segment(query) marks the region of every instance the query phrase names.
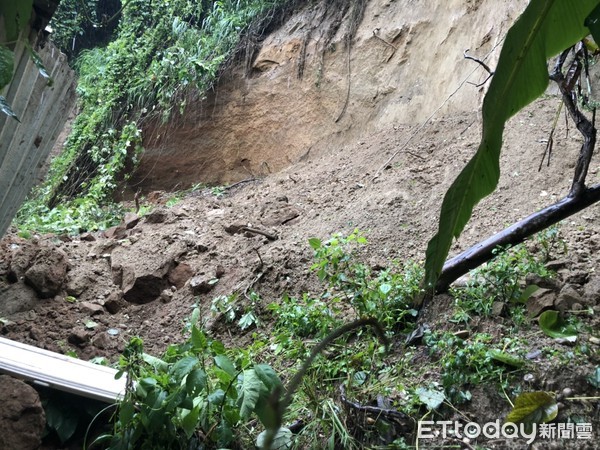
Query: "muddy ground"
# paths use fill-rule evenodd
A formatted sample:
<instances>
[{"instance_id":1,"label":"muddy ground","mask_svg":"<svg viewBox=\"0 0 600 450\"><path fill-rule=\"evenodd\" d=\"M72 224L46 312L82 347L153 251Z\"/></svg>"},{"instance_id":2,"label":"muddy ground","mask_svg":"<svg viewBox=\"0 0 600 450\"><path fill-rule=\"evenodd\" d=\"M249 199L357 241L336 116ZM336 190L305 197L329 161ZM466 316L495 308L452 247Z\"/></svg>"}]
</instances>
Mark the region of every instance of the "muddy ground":
<instances>
[{"instance_id":1,"label":"muddy ground","mask_svg":"<svg viewBox=\"0 0 600 450\"><path fill-rule=\"evenodd\" d=\"M423 260L428 239L434 234L443 193L477 148L480 129L477 113L436 118L423 127L398 124L347 146L306 154L303 160L275 174L247 180L224 188L200 188L183 193L153 192L142 198L140 212L129 202L131 213L117 229L72 236L32 236L24 240L12 229L0 243L0 336L61 353L74 352L82 360L102 356L114 362L132 335L143 337L147 352L158 355L171 343L179 341L183 324L195 304L201 305L205 327L229 346L243 346L251 343L253 329L243 332L210 311L211 301L218 296L239 292L241 301L250 290L259 293L263 302L257 309L261 322L258 329L268 333L273 320L266 306L284 296L319 291L320 284L311 268L313 252L307 242L310 237L326 239L335 233L347 234L356 228L364 232L370 244L360 256L373 267L385 267L392 261ZM581 139L572 125L559 120L550 166L539 166L559 100L548 95L515 117L507 126L500 184L496 192L478 206L462 237L452 246L453 255L535 211L563 197L568 191ZM567 387L574 397L598 397L598 390L584 380L599 363L600 274L596 273L600 260L600 223L598 206L594 206L564 221L559 230L569 252L556 255L557 293L568 283L580 297L580 306L592 310L594 315L582 314L581 321L589 328L578 338L590 346L589 356L571 363L543 359L530 362L536 376L530 387L560 393ZM558 416L563 421L578 414L594 425L592 441L537 441L532 448L595 448L600 431L600 411L598 399L572 401ZM460 411L473 420L504 418L510 407L497 393L483 388L474 390L474 399ZM430 326L454 330L447 320L453 302L444 297L432 301L425 316ZM526 338L532 351L547 345L567 354L574 348L529 331ZM502 317L483 318L479 326L501 336L505 329ZM521 448L507 441L480 441L486 449ZM594 159L587 184L598 182L600 164ZM451 439L444 444L475 448L466 444ZM434 448L421 441L419 448ZM406 336L397 336L399 344Z\"/></svg>"}]
</instances>

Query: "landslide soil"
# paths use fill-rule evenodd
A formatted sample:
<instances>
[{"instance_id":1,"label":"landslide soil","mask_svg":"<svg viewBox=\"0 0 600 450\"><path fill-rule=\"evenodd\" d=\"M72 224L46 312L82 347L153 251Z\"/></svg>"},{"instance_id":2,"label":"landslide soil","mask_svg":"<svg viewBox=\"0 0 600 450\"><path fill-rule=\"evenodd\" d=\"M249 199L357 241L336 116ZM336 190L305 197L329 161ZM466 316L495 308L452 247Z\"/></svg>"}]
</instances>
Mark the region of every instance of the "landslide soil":
<instances>
[{"instance_id":1,"label":"landslide soil","mask_svg":"<svg viewBox=\"0 0 600 450\"><path fill-rule=\"evenodd\" d=\"M82 360L102 356L114 363L132 336L141 336L147 352L158 355L171 343L180 342L182 327L197 304L206 330L229 346L243 347L253 342L253 333L271 334L275 319L267 307L285 295L320 294L322 286L310 267L314 259L308 238L328 239L335 233L348 234L358 227L370 242L357 256L377 271L395 261L423 261L428 240L435 234L443 194L478 147L481 130L479 107L484 91L464 82L481 82L488 75L461 60L464 48L478 56L490 54L492 68L505 32L526 2L459 1L429 2L370 0L350 51L344 45L348 21L336 14L336 2L313 2L264 39L248 67L226 75L208 101L191 104L177 123L144 125L145 154L124 198L141 189L140 221L131 216L120 228L77 236L34 235L24 240L13 228L0 243L0 336L61 353L75 352ZM545 352L529 361L521 376L533 381L516 381L523 390L571 391L572 397L598 397L598 390L585 380L599 364L600 276L596 273L600 260L600 218L597 204L562 222L559 232L569 251L553 254L557 291L568 285L578 294L580 308L594 314L578 313L582 327L578 347L558 343L540 333L535 322L515 334L506 315L476 319L472 331L519 338L528 353ZM560 101L550 92L508 122L501 161L501 178L497 190L477 206L470 222L451 250L451 256L567 195L582 139L572 124L559 119L549 166L540 164ZM473 400L460 406L461 418L480 423L504 418L511 408L506 398L492 385L472 388ZM600 424L598 400L563 401L557 421L578 417L593 423L594 440L538 441L530 448L596 448ZM245 331L211 311L212 299L237 292L242 311L252 290L260 295L259 324ZM422 317L433 330L460 331L461 325L451 323L453 299L442 295L432 301ZM527 448L521 441L485 440L477 443L490 449ZM593 159L587 184L598 183L600 164ZM390 361L401 352L405 336L396 336ZM415 366L431 361L422 345ZM439 372L426 373L423 383L439 380ZM450 439L443 444L470 448L474 446ZM227 187L203 188L202 182ZM243 227L259 230L269 236L246 231ZM587 346L588 354L580 354L581 343ZM132 201L124 203L133 212L136 208ZM433 448L421 439L420 448ZM41 280L44 288L29 286Z\"/></svg>"},{"instance_id":2,"label":"landslide soil","mask_svg":"<svg viewBox=\"0 0 600 450\"><path fill-rule=\"evenodd\" d=\"M373 267L385 267L392 261L423 260L427 241L434 232L444 191L477 148L480 131L478 116L474 113L432 119L425 127L398 124L346 146L314 154L276 174L249 180L222 190L204 188L178 194L155 191L141 201L150 211L128 230L120 229L71 237L47 235L21 239L13 229L0 243L0 336L61 353L74 352L82 359L103 356L114 362L132 335L142 337L147 352L158 355L171 343L180 341L182 327L195 304L200 306L206 328L230 347L251 344L254 327L244 332L209 310L214 297L239 292L242 304L246 293L254 291L260 294L258 330L268 334L275 320L266 307L286 294L297 296L304 292L319 293L320 284L310 268L313 253L307 242L311 236L325 240L335 233L347 234L356 228L364 231L370 244L358 256ZM502 161L502 176L498 189L478 206L465 232L452 248L453 255L503 228L566 195L581 139L571 125L567 136L564 120L559 121L550 165L538 169L559 100L547 95L508 123ZM543 358L530 363L536 381L527 387L559 392L568 387L576 397L599 395L585 380L598 363L598 342L589 336L598 333L600 286L596 273L599 262L600 224L596 205L562 222L560 232L568 247L568 253L556 255L559 284L570 282L596 315L581 315L581 320L588 328L579 338L590 347L589 358L577 364ZM51 299L40 299L13 270L28 264L40 248L58 249L68 257L68 271L62 287ZM150 267L163 257L165 289L159 297L135 298L135 304L123 298L123 279L114 266ZM493 388L484 388L461 410L474 421L504 417L510 406ZM434 329L460 329L447 321L453 304L442 297L428 308L425 318ZM598 401L581 401L566 406L560 417L580 414L593 422L595 431L600 429ZM573 347L556 343L539 333L527 333L528 351L549 347L560 353L573 352ZM480 330L493 329L498 337L505 333L510 320L499 316L481 320ZM252 232L233 232L231 227L247 226L277 237L276 241ZM203 290L192 286L194 278L219 281ZM556 444L560 448L595 448L579 441ZM490 449L510 448L507 442L485 442ZM591 167L590 182L599 179L597 159ZM544 441L535 448L555 448Z\"/></svg>"}]
</instances>

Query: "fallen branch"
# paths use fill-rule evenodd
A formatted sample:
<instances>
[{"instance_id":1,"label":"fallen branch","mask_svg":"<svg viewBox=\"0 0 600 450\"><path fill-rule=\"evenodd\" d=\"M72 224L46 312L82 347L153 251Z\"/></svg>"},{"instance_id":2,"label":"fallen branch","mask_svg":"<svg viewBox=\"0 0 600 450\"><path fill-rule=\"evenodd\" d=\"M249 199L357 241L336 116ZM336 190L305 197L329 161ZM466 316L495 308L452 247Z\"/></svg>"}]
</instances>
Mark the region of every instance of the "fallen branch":
<instances>
[{"instance_id":1,"label":"fallen branch","mask_svg":"<svg viewBox=\"0 0 600 450\"><path fill-rule=\"evenodd\" d=\"M554 204L543 209L512 225L499 233L472 247L461 254L445 262L440 276L435 285L435 292L440 293L446 291L451 283L464 274L493 258L493 250L499 246L515 245L521 243L528 237L586 208L600 200L600 183L586 189L585 182L596 141L595 116L595 108L591 122L577 107L573 90L577 80L581 73L581 60L586 56L579 50L575 49L575 57L567 72L567 76L563 75L563 66L572 48L563 52L557 59L553 72L549 75L550 79L556 82L561 93L563 102L578 130L582 135L584 140L580 150L571 187L567 197ZM431 292L422 299L418 299L425 301L431 298ZM551 147L552 132L549 141Z\"/></svg>"},{"instance_id":2,"label":"fallen branch","mask_svg":"<svg viewBox=\"0 0 600 450\"><path fill-rule=\"evenodd\" d=\"M445 292L453 281L492 258L494 249L499 246L515 245L522 242L528 237L600 201L600 183L584 190L576 197L568 196L554 204L543 209L514 224L502 231L482 242L477 244L459 255L446 261L436 285L435 291L439 293Z\"/></svg>"},{"instance_id":3,"label":"fallen branch","mask_svg":"<svg viewBox=\"0 0 600 450\"><path fill-rule=\"evenodd\" d=\"M395 422L401 425L405 431L413 429L412 423L410 417L404 413L395 409L376 406L366 405L351 401L347 399L343 383L340 387L340 399L345 406L351 408L359 413L372 415L377 420L381 417Z\"/></svg>"},{"instance_id":4,"label":"fallen branch","mask_svg":"<svg viewBox=\"0 0 600 450\"><path fill-rule=\"evenodd\" d=\"M241 225L229 225L231 226L225 227L225 231L231 234L235 234L243 232L247 232L252 234L256 234L264 236L269 240L274 241L278 239L278 236L261 230Z\"/></svg>"},{"instance_id":5,"label":"fallen branch","mask_svg":"<svg viewBox=\"0 0 600 450\"><path fill-rule=\"evenodd\" d=\"M255 177L253 177L251 178L245 179L232 184L224 187L223 189L226 190L230 190L233 188L245 183L256 181L258 181L259 180Z\"/></svg>"}]
</instances>

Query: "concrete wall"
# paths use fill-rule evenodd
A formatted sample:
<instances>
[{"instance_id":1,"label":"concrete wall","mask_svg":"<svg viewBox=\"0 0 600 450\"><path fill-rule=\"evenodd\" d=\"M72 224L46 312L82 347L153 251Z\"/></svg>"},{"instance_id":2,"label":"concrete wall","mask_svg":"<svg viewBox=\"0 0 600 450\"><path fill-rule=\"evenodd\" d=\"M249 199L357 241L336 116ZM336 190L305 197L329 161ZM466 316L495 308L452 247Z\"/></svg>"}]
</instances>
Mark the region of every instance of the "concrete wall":
<instances>
[{"instance_id":1,"label":"concrete wall","mask_svg":"<svg viewBox=\"0 0 600 450\"><path fill-rule=\"evenodd\" d=\"M33 46L53 79L53 84L49 87L47 79L41 76L25 45L24 39L20 39L15 48L15 72L12 82L0 92L6 99L22 123L0 112L0 238L4 235L16 213L36 181L39 172L46 160L75 102L75 75L67 64L66 57L62 54L50 43L46 42L41 49L36 43ZM36 42L36 33L31 31L30 42Z\"/></svg>"}]
</instances>

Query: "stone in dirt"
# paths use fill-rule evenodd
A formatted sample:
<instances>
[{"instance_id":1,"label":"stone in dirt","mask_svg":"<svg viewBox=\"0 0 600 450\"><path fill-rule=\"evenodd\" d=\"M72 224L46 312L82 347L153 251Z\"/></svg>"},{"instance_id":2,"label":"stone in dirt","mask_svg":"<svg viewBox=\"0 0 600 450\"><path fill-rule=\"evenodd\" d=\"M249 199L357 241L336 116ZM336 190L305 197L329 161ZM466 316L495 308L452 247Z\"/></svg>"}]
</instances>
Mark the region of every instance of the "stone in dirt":
<instances>
[{"instance_id":1,"label":"stone in dirt","mask_svg":"<svg viewBox=\"0 0 600 450\"><path fill-rule=\"evenodd\" d=\"M80 305L80 310L85 313L90 315L91 316L104 313L104 309L103 306L95 303L89 302L82 302Z\"/></svg>"},{"instance_id":2,"label":"stone in dirt","mask_svg":"<svg viewBox=\"0 0 600 450\"><path fill-rule=\"evenodd\" d=\"M212 290L215 285L212 281L211 277L207 275L195 275L190 281L190 288L194 294L203 294L207 293Z\"/></svg>"},{"instance_id":3,"label":"stone in dirt","mask_svg":"<svg viewBox=\"0 0 600 450\"><path fill-rule=\"evenodd\" d=\"M121 240L127 237L127 231L124 224L120 224L109 228L104 231L104 236L109 239Z\"/></svg>"},{"instance_id":4,"label":"stone in dirt","mask_svg":"<svg viewBox=\"0 0 600 450\"><path fill-rule=\"evenodd\" d=\"M125 300L132 303L143 304L156 300L164 289L169 288L168 274L175 265L175 261L188 250L183 242L170 245L162 240L157 240L150 248L138 249L134 247L124 248L116 248L111 255L111 267L115 284L120 285ZM152 254L153 258L148 258L147 254Z\"/></svg>"},{"instance_id":5,"label":"stone in dirt","mask_svg":"<svg viewBox=\"0 0 600 450\"><path fill-rule=\"evenodd\" d=\"M581 270L576 270L578 271L571 271L566 277L565 282L571 284L577 284L582 285L586 283L588 281L589 277L589 273Z\"/></svg>"},{"instance_id":6,"label":"stone in dirt","mask_svg":"<svg viewBox=\"0 0 600 450\"><path fill-rule=\"evenodd\" d=\"M78 297L82 295L88 288L88 287L93 285L94 283L86 273L78 272L74 274L69 276L65 289L67 294L71 296Z\"/></svg>"},{"instance_id":7,"label":"stone in dirt","mask_svg":"<svg viewBox=\"0 0 600 450\"><path fill-rule=\"evenodd\" d=\"M17 282L24 277L25 272L31 265L36 255L38 249L30 244L23 244L9 257L9 267L7 277L9 282Z\"/></svg>"},{"instance_id":8,"label":"stone in dirt","mask_svg":"<svg viewBox=\"0 0 600 450\"><path fill-rule=\"evenodd\" d=\"M177 289L181 289L190 278L194 275L194 271L188 264L184 263L180 263L171 270L168 275L168 279L170 284L174 285Z\"/></svg>"},{"instance_id":9,"label":"stone in dirt","mask_svg":"<svg viewBox=\"0 0 600 450\"><path fill-rule=\"evenodd\" d=\"M79 236L79 239L82 241L91 242L96 241L96 237L91 233L89 232L85 232Z\"/></svg>"},{"instance_id":10,"label":"stone in dirt","mask_svg":"<svg viewBox=\"0 0 600 450\"><path fill-rule=\"evenodd\" d=\"M7 375L0 375L0 398L2 402L2 408L0 408L0 448L14 450L34 450L40 447L46 421L44 411L38 394L32 387L21 381Z\"/></svg>"},{"instance_id":11,"label":"stone in dirt","mask_svg":"<svg viewBox=\"0 0 600 450\"><path fill-rule=\"evenodd\" d=\"M0 316L9 316L16 313L30 310L35 308L39 302L39 299L36 292L30 287L22 283L16 283L4 287L0 286L0 299L2 300L0 303Z\"/></svg>"},{"instance_id":12,"label":"stone in dirt","mask_svg":"<svg viewBox=\"0 0 600 450\"><path fill-rule=\"evenodd\" d=\"M556 290L556 291L560 290L560 285L558 281L554 279L550 278L545 278L535 273L528 273L525 278L526 285L535 285L541 288L550 289Z\"/></svg>"},{"instance_id":13,"label":"stone in dirt","mask_svg":"<svg viewBox=\"0 0 600 450\"><path fill-rule=\"evenodd\" d=\"M555 292L549 289L545 289L541 288L534 292L527 301L526 306L528 313L529 317L536 317L544 311L548 309L553 308L556 297Z\"/></svg>"},{"instance_id":14,"label":"stone in dirt","mask_svg":"<svg viewBox=\"0 0 600 450\"><path fill-rule=\"evenodd\" d=\"M169 288L170 289L166 289L161 293L160 298L161 302L164 303L169 303L172 301L174 292Z\"/></svg>"},{"instance_id":15,"label":"stone in dirt","mask_svg":"<svg viewBox=\"0 0 600 450\"><path fill-rule=\"evenodd\" d=\"M89 334L83 329L74 329L68 337L68 342L74 345L81 347L85 346L89 342L90 338Z\"/></svg>"},{"instance_id":16,"label":"stone in dirt","mask_svg":"<svg viewBox=\"0 0 600 450\"><path fill-rule=\"evenodd\" d=\"M125 305L124 301L122 299L122 294L117 292L111 292L105 302L104 306L109 313L114 314L118 313Z\"/></svg>"},{"instance_id":17,"label":"stone in dirt","mask_svg":"<svg viewBox=\"0 0 600 450\"><path fill-rule=\"evenodd\" d=\"M555 306L559 311L563 312L572 309L573 305L578 303L579 304L583 303L583 300L581 296L573 286L574 285L566 284L559 293L558 297L555 302Z\"/></svg>"},{"instance_id":18,"label":"stone in dirt","mask_svg":"<svg viewBox=\"0 0 600 450\"><path fill-rule=\"evenodd\" d=\"M600 276L593 276L584 287L584 297L587 302L592 305L599 303L600 299Z\"/></svg>"},{"instance_id":19,"label":"stone in dirt","mask_svg":"<svg viewBox=\"0 0 600 450\"><path fill-rule=\"evenodd\" d=\"M123 221L124 227L128 230L133 228L139 223L140 219L138 215L134 213L129 212L125 214Z\"/></svg>"},{"instance_id":20,"label":"stone in dirt","mask_svg":"<svg viewBox=\"0 0 600 450\"><path fill-rule=\"evenodd\" d=\"M46 247L41 249L37 255L33 264L25 273L25 282L35 290L41 298L49 298L55 296L61 289L66 278L68 266L68 260L66 254L61 250L55 247Z\"/></svg>"},{"instance_id":21,"label":"stone in dirt","mask_svg":"<svg viewBox=\"0 0 600 450\"><path fill-rule=\"evenodd\" d=\"M153 223L151 224L163 223L169 219L170 214L168 210L162 208L158 208L146 215L146 223Z\"/></svg>"},{"instance_id":22,"label":"stone in dirt","mask_svg":"<svg viewBox=\"0 0 600 450\"><path fill-rule=\"evenodd\" d=\"M105 332L98 334L93 338L91 342L93 346L101 350L105 350L114 348L115 344L114 340L110 336L110 335Z\"/></svg>"}]
</instances>

